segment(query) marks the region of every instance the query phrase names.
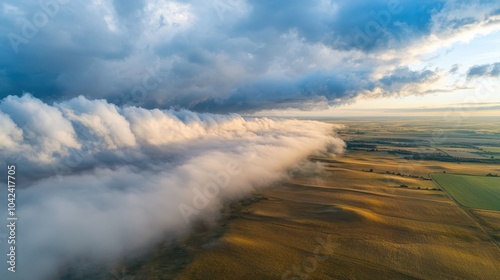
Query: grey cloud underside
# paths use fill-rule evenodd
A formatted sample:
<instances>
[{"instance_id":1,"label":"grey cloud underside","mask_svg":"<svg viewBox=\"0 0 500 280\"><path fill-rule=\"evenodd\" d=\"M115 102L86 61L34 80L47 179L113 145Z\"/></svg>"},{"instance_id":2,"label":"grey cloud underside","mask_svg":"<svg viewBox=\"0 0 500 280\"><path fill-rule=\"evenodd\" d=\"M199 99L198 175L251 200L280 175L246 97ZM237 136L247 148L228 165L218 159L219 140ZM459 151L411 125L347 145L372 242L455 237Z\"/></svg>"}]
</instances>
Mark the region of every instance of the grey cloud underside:
<instances>
[{"instance_id":1,"label":"grey cloud underside","mask_svg":"<svg viewBox=\"0 0 500 280\"><path fill-rule=\"evenodd\" d=\"M289 108L310 109L347 103L359 96L383 92L383 95L407 94L404 90L413 84L429 82L424 77L432 78L431 69L414 69L403 78L397 78L405 50L429 36L445 37L494 16L499 7L494 1L363 1L298 1L256 1L230 0L165 2L152 0L134 1L104 1L95 7L86 1L70 1L58 9L27 43L18 43L16 54L8 34L23 36L24 19L33 24L33 15L44 11L37 2L8 0L3 3L0 30L3 35L0 40L0 97L28 92L43 100L52 101L83 95L92 98L104 98L114 103L164 108L175 107L211 112L250 112L264 109ZM391 61L377 59L377 55L387 50L403 53ZM467 11L470 7L484 7L476 14L462 14L455 11ZM376 74L380 66L390 69L381 80Z\"/></svg>"},{"instance_id":2,"label":"grey cloud underside","mask_svg":"<svg viewBox=\"0 0 500 280\"><path fill-rule=\"evenodd\" d=\"M467 76L470 79L474 78L487 77L500 77L500 62L495 62L497 63L478 65L474 66L468 69Z\"/></svg>"}]
</instances>

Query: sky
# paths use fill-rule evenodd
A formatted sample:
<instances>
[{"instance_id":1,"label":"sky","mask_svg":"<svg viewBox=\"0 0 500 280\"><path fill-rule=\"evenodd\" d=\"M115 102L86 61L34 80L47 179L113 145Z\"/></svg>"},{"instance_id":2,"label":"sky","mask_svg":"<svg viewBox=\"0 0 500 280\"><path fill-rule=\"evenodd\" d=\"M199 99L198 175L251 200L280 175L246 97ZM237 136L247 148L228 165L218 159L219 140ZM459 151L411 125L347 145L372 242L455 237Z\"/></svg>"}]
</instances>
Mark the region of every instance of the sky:
<instances>
[{"instance_id":1,"label":"sky","mask_svg":"<svg viewBox=\"0 0 500 280\"><path fill-rule=\"evenodd\" d=\"M82 95L90 99L104 99L114 104L166 109L171 108L214 113L238 113L248 115L322 115L326 116L417 115L466 107L470 113L498 115L500 60L498 48L500 37L500 2L492 0L407 1L403 0L346 1L318 0L305 1L293 0L270 1L264 0L165 1L155 0L128 1L108 0L80 1L72 0L20 1L6 0L0 6L0 97L27 93L46 102L61 101Z\"/></svg>"},{"instance_id":2,"label":"sky","mask_svg":"<svg viewBox=\"0 0 500 280\"><path fill-rule=\"evenodd\" d=\"M346 143L336 135L341 125L299 118L274 118L278 116L318 117L423 116L455 113L461 115L500 115L499 79L500 75L500 5L498 1L476 0L425 1L241 0L147 0L129 1L107 0L80 1L74 0L4 0L0 5L0 166L15 166L18 220L18 273L0 270L0 279L60 279L58 272L73 268L78 272L101 267L108 272L133 252L145 252L159 242L184 236L198 223L213 223L226 203L290 177L297 171L322 172L320 164L306 160L312 155L334 158L343 152ZM10 233L7 227L0 227L0 254ZM7 197L6 180L0 180L0 197ZM1 207L0 217L8 217L7 209Z\"/></svg>"}]
</instances>

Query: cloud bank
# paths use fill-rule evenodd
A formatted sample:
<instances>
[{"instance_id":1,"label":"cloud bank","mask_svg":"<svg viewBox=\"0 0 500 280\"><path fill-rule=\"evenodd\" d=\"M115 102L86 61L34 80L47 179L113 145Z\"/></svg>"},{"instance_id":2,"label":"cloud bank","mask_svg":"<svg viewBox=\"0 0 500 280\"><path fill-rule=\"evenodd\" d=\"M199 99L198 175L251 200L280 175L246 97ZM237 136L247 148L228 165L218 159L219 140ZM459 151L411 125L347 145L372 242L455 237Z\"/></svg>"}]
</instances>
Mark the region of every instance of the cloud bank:
<instances>
[{"instance_id":1,"label":"cloud bank","mask_svg":"<svg viewBox=\"0 0 500 280\"><path fill-rule=\"evenodd\" d=\"M111 0L91 1L49 0L35 1L5 0L0 7L0 98L25 91L49 102L83 95L90 99L103 98L115 104L132 104L148 108L168 108L172 106L207 112L250 112L267 109L296 108L305 110L348 103L358 98L416 94L431 92L445 83L448 70L435 67L430 63L418 68L404 70L405 77L399 77L401 69L414 62L423 61L422 56L458 42L466 42L477 36L500 30L500 7L497 0L443 0L435 1L377 0L370 1L296 0L277 1L259 0L185 0L171 1L147 0L128 2ZM455 88L452 83L445 88Z\"/></svg>"},{"instance_id":2,"label":"cloud bank","mask_svg":"<svg viewBox=\"0 0 500 280\"><path fill-rule=\"evenodd\" d=\"M341 153L344 142L335 136L336 125L311 121L275 120L264 118L244 118L236 114L226 115L203 114L182 110L149 110L138 107L118 107L103 100L88 100L82 96L50 105L30 95L20 97L9 96L0 101L0 152L5 164L17 164L18 256L18 269L15 275L2 269L1 278L16 279L51 279L59 266L72 261L89 259L97 263L112 262L127 252L144 248L168 237L174 237L188 230L195 220L213 221L225 201L238 198L254 190L286 177L289 170L298 166L311 154L324 153Z\"/></svg>"}]
</instances>

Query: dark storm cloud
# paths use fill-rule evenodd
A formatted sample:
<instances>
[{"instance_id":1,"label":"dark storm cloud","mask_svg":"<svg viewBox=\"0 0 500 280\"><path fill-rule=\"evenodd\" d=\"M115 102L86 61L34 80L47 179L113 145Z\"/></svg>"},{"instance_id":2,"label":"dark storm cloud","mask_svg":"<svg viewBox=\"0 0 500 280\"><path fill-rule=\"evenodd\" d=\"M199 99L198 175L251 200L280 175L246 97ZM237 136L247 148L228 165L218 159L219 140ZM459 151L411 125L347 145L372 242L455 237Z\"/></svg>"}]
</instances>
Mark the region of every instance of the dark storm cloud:
<instances>
[{"instance_id":1,"label":"dark storm cloud","mask_svg":"<svg viewBox=\"0 0 500 280\"><path fill-rule=\"evenodd\" d=\"M309 110L320 107L326 103L340 102L346 102L355 96L360 90L367 89L373 89L376 84L369 81L366 73L354 73L351 75L341 74L317 73L311 73L295 79L285 78L268 80L241 86L226 99L211 99L198 103L193 108L194 110L205 111L228 112L235 111L250 112L262 109L275 109L298 108Z\"/></svg>"},{"instance_id":2,"label":"dark storm cloud","mask_svg":"<svg viewBox=\"0 0 500 280\"><path fill-rule=\"evenodd\" d=\"M391 44L401 44L404 39L404 44L430 32L432 14L438 12L443 6L444 1L411 1L385 0L365 1L361 0L347 1L313 1L315 2L297 0L287 1L268 1L262 0L252 2L253 9L250 17L241 21L234 30L236 34L245 34L249 36L266 33L283 33L290 29L295 29L299 31L299 35L312 42L323 42L335 48L348 50L353 49L360 49L366 51L371 51L387 47Z\"/></svg>"},{"instance_id":3,"label":"dark storm cloud","mask_svg":"<svg viewBox=\"0 0 500 280\"><path fill-rule=\"evenodd\" d=\"M39 98L52 101L83 95L93 98L104 98L115 103L167 108L173 106L211 111L253 111L264 109L289 107L307 109L350 102L354 97L380 89L390 89L385 95L398 94L404 80L395 76L381 81L379 67L386 69L382 75L387 76L403 65L406 50L415 46L431 35L437 38L458 34L464 29L483 24L495 24L494 17L499 6L493 1L406 1L389 0L363 1L298 0L266 1L224 0L202 1L160 1L156 0L126 1L111 0L96 1L44 0L39 2L7 0L0 7L0 97L28 92ZM380 58L389 49L394 57L390 59ZM414 82L419 77L408 77L408 82Z\"/></svg>"}]
</instances>

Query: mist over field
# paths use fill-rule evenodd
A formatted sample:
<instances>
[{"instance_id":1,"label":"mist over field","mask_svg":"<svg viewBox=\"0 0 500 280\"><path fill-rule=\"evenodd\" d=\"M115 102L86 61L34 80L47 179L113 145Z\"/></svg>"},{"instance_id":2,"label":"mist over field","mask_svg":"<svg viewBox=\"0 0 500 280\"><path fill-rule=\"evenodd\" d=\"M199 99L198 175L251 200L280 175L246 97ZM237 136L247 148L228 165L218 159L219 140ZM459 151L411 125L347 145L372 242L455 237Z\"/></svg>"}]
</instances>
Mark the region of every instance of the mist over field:
<instances>
[{"instance_id":1,"label":"mist over field","mask_svg":"<svg viewBox=\"0 0 500 280\"><path fill-rule=\"evenodd\" d=\"M213 223L224 201L242 197L255 189L287 177L287 171L299 167L309 155L321 153L341 153L345 143L335 136L336 125L309 121L244 118L236 114L227 115L199 114L184 110L148 110L137 107L118 107L103 100L90 100L80 97L48 105L28 94L21 97L10 96L0 101L0 121L4 127L0 131L0 152L5 163L16 163L21 184L17 186L18 199L19 254L18 266L30 269L19 269L12 279L44 279L57 271L58 266L77 260L89 260L95 263L116 261L126 252L142 249L168 237L176 237L190 229L194 221L202 220ZM1 270L3 276L10 272Z\"/></svg>"}]
</instances>

